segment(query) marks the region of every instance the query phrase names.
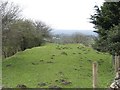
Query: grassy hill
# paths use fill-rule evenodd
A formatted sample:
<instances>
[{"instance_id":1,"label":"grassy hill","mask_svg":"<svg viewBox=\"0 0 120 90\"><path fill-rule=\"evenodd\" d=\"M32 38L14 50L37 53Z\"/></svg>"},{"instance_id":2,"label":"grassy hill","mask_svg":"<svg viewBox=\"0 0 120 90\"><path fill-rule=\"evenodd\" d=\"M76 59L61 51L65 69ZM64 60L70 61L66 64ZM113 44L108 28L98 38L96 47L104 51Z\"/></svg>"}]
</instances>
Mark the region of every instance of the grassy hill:
<instances>
[{"instance_id":1,"label":"grassy hill","mask_svg":"<svg viewBox=\"0 0 120 90\"><path fill-rule=\"evenodd\" d=\"M92 87L92 63L93 61L97 61L98 63L98 87L103 88L108 86L113 78L114 77L113 70L111 62L111 57L109 54L105 53L101 53L96 51L91 48L83 46L84 45L74 44L61 45L51 44L47 44L47 45L39 47L31 48L33 49L28 49L22 52L20 52L15 55L4 60L3 61L3 78L3 86L6 87L15 87L19 84L23 84L30 88L42 88L51 87L78 88L83 88L87 87L88 88Z\"/></svg>"}]
</instances>

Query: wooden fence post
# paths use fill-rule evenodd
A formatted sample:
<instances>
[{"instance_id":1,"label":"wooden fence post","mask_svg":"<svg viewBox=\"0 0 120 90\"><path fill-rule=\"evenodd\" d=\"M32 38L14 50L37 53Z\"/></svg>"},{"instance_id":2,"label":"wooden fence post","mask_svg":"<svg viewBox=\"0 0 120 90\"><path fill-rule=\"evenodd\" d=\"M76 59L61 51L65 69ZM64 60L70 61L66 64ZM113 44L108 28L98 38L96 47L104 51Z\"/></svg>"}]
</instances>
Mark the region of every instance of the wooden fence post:
<instances>
[{"instance_id":1,"label":"wooden fence post","mask_svg":"<svg viewBox=\"0 0 120 90\"><path fill-rule=\"evenodd\" d=\"M120 56L119 54L117 60L118 58L118 70L120 67Z\"/></svg>"},{"instance_id":2,"label":"wooden fence post","mask_svg":"<svg viewBox=\"0 0 120 90\"><path fill-rule=\"evenodd\" d=\"M117 55L115 53L115 74L117 71Z\"/></svg>"},{"instance_id":3,"label":"wooden fence post","mask_svg":"<svg viewBox=\"0 0 120 90\"><path fill-rule=\"evenodd\" d=\"M92 66L93 70L93 89L96 88L97 88L97 76L98 66L97 62L93 62Z\"/></svg>"},{"instance_id":4,"label":"wooden fence post","mask_svg":"<svg viewBox=\"0 0 120 90\"><path fill-rule=\"evenodd\" d=\"M118 70L119 67L120 69L120 56L118 55L119 56L115 55L115 72L119 71Z\"/></svg>"}]
</instances>

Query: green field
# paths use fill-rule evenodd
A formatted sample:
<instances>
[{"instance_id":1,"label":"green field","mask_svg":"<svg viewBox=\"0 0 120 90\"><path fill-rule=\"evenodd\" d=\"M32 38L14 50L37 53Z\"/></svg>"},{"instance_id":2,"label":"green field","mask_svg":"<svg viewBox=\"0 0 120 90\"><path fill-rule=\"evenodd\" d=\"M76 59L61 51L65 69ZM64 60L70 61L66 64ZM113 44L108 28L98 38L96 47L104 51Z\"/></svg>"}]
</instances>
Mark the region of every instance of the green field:
<instances>
[{"instance_id":1,"label":"green field","mask_svg":"<svg viewBox=\"0 0 120 90\"><path fill-rule=\"evenodd\" d=\"M3 60L3 64L2 68L3 72L2 75L3 81L2 79L3 87L8 87L13 88L20 84L26 85L29 88L44 88L53 87L72 88L86 88L84 87L91 88L92 86L92 62L97 61L98 63L98 87L103 88L108 87L113 79L114 75L114 74L111 61L111 57L109 54L105 53L101 53L92 49L93 48L82 46L84 45L76 44L69 44L63 45L51 44L47 44L47 45L39 47L31 48L33 49L28 49L24 51L19 52L13 56Z\"/></svg>"}]
</instances>

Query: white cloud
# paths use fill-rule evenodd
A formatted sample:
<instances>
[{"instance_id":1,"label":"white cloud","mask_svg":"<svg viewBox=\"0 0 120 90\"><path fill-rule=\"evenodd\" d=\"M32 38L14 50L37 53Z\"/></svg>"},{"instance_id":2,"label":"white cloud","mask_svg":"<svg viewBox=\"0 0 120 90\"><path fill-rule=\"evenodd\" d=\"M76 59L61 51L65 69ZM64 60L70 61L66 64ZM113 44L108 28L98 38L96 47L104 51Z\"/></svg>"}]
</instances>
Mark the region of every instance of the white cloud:
<instances>
[{"instance_id":1,"label":"white cloud","mask_svg":"<svg viewBox=\"0 0 120 90\"><path fill-rule=\"evenodd\" d=\"M25 17L34 19L43 21L47 24L49 24L52 28L57 29L76 29L89 30L93 29L93 25L89 23L89 19L91 14L93 14L94 10L93 9L94 5L97 4L99 5L102 4L103 0L10 0L12 1L19 4L24 8L23 13Z\"/></svg>"}]
</instances>

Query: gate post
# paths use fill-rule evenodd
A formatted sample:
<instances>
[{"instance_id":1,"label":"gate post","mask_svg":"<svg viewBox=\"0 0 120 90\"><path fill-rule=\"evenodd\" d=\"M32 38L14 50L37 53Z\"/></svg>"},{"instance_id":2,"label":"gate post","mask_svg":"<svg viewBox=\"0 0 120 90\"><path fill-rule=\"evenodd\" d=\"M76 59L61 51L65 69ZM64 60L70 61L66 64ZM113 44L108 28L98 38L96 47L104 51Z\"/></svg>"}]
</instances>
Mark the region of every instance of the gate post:
<instances>
[{"instance_id":1,"label":"gate post","mask_svg":"<svg viewBox=\"0 0 120 90\"><path fill-rule=\"evenodd\" d=\"M93 70L93 88L97 88L97 76L98 66L97 62L93 62L92 66Z\"/></svg>"}]
</instances>

